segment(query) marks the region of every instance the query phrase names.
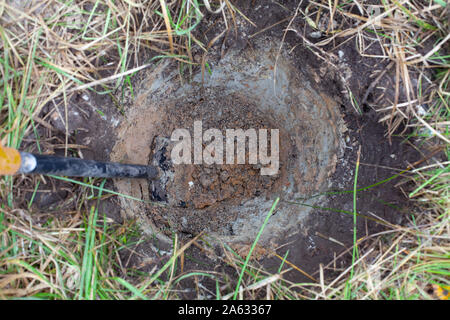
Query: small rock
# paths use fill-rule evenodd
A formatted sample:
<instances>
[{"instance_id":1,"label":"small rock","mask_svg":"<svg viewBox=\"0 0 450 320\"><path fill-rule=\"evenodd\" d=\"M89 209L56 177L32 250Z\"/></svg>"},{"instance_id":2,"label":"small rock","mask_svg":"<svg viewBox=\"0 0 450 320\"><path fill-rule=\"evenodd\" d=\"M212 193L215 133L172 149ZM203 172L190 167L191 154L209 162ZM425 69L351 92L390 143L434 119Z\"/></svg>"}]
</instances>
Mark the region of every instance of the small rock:
<instances>
[{"instance_id":1,"label":"small rock","mask_svg":"<svg viewBox=\"0 0 450 320\"><path fill-rule=\"evenodd\" d=\"M312 32L308 35L312 38L317 39L321 37L322 35L323 34L319 31L315 31L317 32Z\"/></svg>"}]
</instances>

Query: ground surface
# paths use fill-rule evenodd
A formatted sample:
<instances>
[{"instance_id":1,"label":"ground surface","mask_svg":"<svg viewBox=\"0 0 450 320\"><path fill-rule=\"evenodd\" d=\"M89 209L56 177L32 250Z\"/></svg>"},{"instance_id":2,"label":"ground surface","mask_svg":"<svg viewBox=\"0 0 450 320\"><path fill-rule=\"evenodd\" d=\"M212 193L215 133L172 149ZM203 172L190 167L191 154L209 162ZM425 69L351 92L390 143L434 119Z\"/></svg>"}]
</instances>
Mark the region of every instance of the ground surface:
<instances>
[{"instance_id":1,"label":"ground surface","mask_svg":"<svg viewBox=\"0 0 450 320\"><path fill-rule=\"evenodd\" d=\"M330 180L340 180L339 191L352 190L357 152L361 146L361 166L358 178L358 187L369 186L390 177L409 164L419 159L419 155L399 138L393 138L391 142L384 138L385 128L377 122L377 116L369 105L376 92L370 86L372 79L368 75L374 66L367 65L357 52L352 43L345 43L341 48L344 57L338 63L338 70L333 69L300 44L298 35L294 32L288 32L284 41L293 48L291 55L304 74L300 75L336 99L348 130L342 133L346 145ZM279 249L273 249L282 257L289 249L288 261L316 277L319 263L326 265L353 243L353 217L349 214L353 209L353 193L327 195L311 212L303 224L293 235L277 241ZM71 143L86 146L81 152L85 159L108 160L115 143L117 134L115 130L123 119L123 109L110 107L113 103L110 98L88 93L74 97L70 102L68 117ZM194 191L196 196L176 197L180 207L189 206L199 209L210 206L217 201L234 201L238 198L271 193L278 180L257 178L244 188L234 187L244 185L253 169L248 166L237 169L208 169L191 172L192 180L202 187ZM257 28L240 19L236 33L230 32L224 41L212 46L211 60L220 59L220 53L234 47L243 48L250 47L258 37L271 36L281 38L288 20L256 36L251 35L288 17L292 10L287 3L289 10L268 1L250 10L250 2L241 8L250 19L257 22ZM395 224L401 224L408 207L405 197L395 185L395 179L357 194L357 211ZM136 249L137 255L123 253L123 260L126 267L147 271L168 259L169 247L159 241L150 238ZM57 211L62 208L69 208L76 203L70 196L70 191L64 182L57 182L51 187L46 186L39 189L33 205L40 211ZM236 277L234 271L224 266L205 251L192 246L188 252L184 270L223 269L232 277ZM207 24L196 31L200 39L211 39L223 29L218 16L210 16ZM107 199L102 205L100 212L120 223L128 217L119 214L121 205L116 199ZM362 218L358 218L358 237L382 230L381 224ZM343 86L342 80L338 75L349 71L348 83L356 99L361 102L362 115L355 111ZM270 270L276 271L281 263L279 259L262 249L259 262ZM340 263L330 266L327 270L329 276L348 265L350 255L344 255ZM62 144L64 129L60 116L56 114L50 117L52 126L60 130ZM285 275L289 280L302 281L308 279L293 269ZM185 232L186 240L201 230L202 220L197 220L197 224ZM281 199L280 207L301 207L302 199L298 199L296 204ZM252 119L262 127L271 125L253 114ZM234 177L235 182L224 183L220 179L227 174ZM389 83L393 77L388 71L382 81ZM242 122L243 114L233 114L235 122ZM384 100L392 99L394 92L385 92ZM229 192L215 190L219 187L231 187ZM162 199L161 195L153 194L153 201ZM229 218L226 211L221 212L225 219ZM31 198L32 190L23 196ZM181 287L192 285L181 281ZM217 119L211 118L212 123L217 125ZM62 155L63 149L54 151ZM109 181L106 186L115 188ZM293 28L301 28L294 23ZM188 202L191 198L198 202ZM242 255L247 255L244 247ZM347 213L337 212L344 209Z\"/></svg>"}]
</instances>

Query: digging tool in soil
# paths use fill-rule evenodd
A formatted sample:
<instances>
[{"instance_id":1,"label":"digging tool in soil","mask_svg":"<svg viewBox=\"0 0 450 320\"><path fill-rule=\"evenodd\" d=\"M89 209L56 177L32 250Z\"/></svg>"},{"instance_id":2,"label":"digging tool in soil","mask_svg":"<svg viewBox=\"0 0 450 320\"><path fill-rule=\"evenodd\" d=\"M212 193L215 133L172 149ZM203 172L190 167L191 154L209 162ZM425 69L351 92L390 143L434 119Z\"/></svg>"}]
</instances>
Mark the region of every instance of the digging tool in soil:
<instances>
[{"instance_id":1,"label":"digging tool in soil","mask_svg":"<svg viewBox=\"0 0 450 320\"><path fill-rule=\"evenodd\" d=\"M60 157L48 155L41 155L18 151L14 149L0 146L0 174L11 175L16 173L56 175L62 176L81 177L116 178L145 178L151 180L155 179L159 176L159 172L157 168L153 166L128 164L124 164L112 162L101 162L93 160L86 160L78 158L64 157Z\"/></svg>"}]
</instances>

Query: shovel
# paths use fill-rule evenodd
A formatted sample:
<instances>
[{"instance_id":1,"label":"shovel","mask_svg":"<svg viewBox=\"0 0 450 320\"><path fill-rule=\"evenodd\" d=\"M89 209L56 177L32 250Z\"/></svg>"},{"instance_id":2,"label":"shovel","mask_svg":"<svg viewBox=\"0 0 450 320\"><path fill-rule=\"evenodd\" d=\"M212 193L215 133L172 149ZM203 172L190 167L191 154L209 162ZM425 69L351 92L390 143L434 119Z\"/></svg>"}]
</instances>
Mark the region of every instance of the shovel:
<instances>
[{"instance_id":1,"label":"shovel","mask_svg":"<svg viewBox=\"0 0 450 320\"><path fill-rule=\"evenodd\" d=\"M118 178L144 178L153 180L158 178L159 174L159 170L154 166L126 164L111 162L103 162L70 157L62 157L47 155L34 154L20 151L7 147L0 146L0 175L12 175L17 173L30 174L39 174L78 177Z\"/></svg>"}]
</instances>

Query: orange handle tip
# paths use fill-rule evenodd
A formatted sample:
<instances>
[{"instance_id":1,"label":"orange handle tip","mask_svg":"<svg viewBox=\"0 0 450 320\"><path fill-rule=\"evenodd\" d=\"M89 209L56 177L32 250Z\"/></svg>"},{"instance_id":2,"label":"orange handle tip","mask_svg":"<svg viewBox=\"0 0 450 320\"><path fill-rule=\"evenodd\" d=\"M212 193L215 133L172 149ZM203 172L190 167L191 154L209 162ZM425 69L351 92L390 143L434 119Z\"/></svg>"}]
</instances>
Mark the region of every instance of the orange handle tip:
<instances>
[{"instance_id":1,"label":"orange handle tip","mask_svg":"<svg viewBox=\"0 0 450 320\"><path fill-rule=\"evenodd\" d=\"M6 147L4 147L0 145L0 175L12 175L16 173L17 173L21 166L21 158L20 153L16 150L12 148Z\"/></svg>"}]
</instances>

